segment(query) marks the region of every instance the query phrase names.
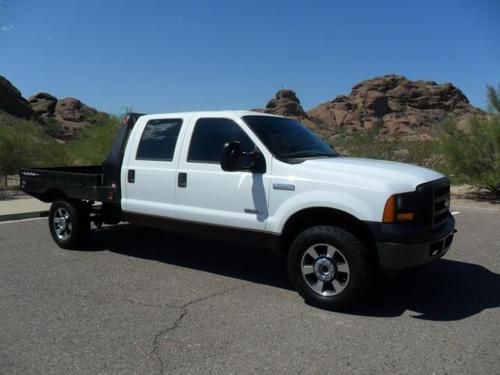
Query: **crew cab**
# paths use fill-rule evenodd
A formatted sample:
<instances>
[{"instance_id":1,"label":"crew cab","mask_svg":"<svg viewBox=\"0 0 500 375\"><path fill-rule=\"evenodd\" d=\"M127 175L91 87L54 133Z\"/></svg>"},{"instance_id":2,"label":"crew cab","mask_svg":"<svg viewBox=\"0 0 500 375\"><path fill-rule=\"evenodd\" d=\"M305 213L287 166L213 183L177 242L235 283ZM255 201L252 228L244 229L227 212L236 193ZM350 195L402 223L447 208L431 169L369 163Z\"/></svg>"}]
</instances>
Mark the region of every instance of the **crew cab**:
<instances>
[{"instance_id":1,"label":"crew cab","mask_svg":"<svg viewBox=\"0 0 500 375\"><path fill-rule=\"evenodd\" d=\"M334 149L297 121L289 118L248 111L217 111L144 115L129 113L117 134L107 159L99 166L21 169L20 174L21 190L45 202L52 202L49 217L50 234L59 247L72 249L84 246L93 222L97 226L122 222L204 235L264 247L286 256L290 280L302 297L310 304L331 309L346 309L358 303L366 293L377 270L400 270L429 263L443 256L451 245L455 231L455 221L449 210L450 184L447 177L430 169L394 162L340 156Z\"/></svg>"}]
</instances>

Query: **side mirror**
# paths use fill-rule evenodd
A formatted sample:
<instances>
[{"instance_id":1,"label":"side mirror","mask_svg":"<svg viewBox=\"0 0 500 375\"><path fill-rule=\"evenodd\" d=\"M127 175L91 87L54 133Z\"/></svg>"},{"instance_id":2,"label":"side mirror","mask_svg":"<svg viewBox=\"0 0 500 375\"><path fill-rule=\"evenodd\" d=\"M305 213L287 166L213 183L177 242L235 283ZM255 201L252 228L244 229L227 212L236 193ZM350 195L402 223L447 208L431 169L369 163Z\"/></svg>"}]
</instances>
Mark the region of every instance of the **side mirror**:
<instances>
[{"instance_id":1,"label":"side mirror","mask_svg":"<svg viewBox=\"0 0 500 375\"><path fill-rule=\"evenodd\" d=\"M220 164L222 169L225 171L249 171L255 173L265 173L266 169L265 164L265 160L259 151L247 152L242 152L240 142L235 141L226 143L224 146Z\"/></svg>"},{"instance_id":2,"label":"side mirror","mask_svg":"<svg viewBox=\"0 0 500 375\"><path fill-rule=\"evenodd\" d=\"M224 145L223 150L221 161L221 168L225 171L236 171L240 170L239 165L239 161L242 155L240 142L229 142Z\"/></svg>"}]
</instances>

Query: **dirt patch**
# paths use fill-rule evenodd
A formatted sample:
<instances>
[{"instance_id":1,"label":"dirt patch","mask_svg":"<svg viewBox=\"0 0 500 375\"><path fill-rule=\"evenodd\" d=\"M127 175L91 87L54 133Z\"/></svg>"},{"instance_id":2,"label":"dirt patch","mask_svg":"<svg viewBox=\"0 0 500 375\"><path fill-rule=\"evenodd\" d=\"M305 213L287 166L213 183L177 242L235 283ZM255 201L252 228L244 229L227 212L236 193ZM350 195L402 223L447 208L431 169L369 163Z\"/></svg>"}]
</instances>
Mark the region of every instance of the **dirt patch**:
<instances>
[{"instance_id":1,"label":"dirt patch","mask_svg":"<svg viewBox=\"0 0 500 375\"><path fill-rule=\"evenodd\" d=\"M487 190L468 185L458 185L454 186L451 186L451 199L453 208L458 208L462 207L467 208L478 208L491 210L500 212L500 197L496 194Z\"/></svg>"}]
</instances>

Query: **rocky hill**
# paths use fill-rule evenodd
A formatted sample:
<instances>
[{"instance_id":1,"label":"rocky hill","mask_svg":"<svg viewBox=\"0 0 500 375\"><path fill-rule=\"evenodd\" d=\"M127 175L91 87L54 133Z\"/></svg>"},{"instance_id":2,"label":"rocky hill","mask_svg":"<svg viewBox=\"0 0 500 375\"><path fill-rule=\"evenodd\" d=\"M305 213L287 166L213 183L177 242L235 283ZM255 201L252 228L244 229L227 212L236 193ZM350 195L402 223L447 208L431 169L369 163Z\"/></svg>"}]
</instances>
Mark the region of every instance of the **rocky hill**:
<instances>
[{"instance_id":1,"label":"rocky hill","mask_svg":"<svg viewBox=\"0 0 500 375\"><path fill-rule=\"evenodd\" d=\"M61 140L70 140L75 138L80 131L93 124L98 111L86 105L76 98L65 98L59 99L49 94L44 92L33 95L27 100L21 95L20 91L16 88L5 78L0 75L0 110L20 118L33 120L43 127L47 134Z\"/></svg>"},{"instance_id":2,"label":"rocky hill","mask_svg":"<svg viewBox=\"0 0 500 375\"><path fill-rule=\"evenodd\" d=\"M94 123L93 117L97 114L96 110L86 105L76 98L67 97L69 98L58 99L47 93L41 92L29 98L29 102L36 116L41 119L44 124L53 126L52 130L54 137L61 139L74 139L80 131Z\"/></svg>"},{"instance_id":3,"label":"rocky hill","mask_svg":"<svg viewBox=\"0 0 500 375\"><path fill-rule=\"evenodd\" d=\"M459 121L464 121L470 116L482 112L478 109L472 106L462 91L450 83L438 84L433 81L410 80L405 77L397 75L387 75L363 81L353 86L350 95L341 95L306 112L302 108L296 94L291 90L280 90L273 99L269 101L265 108L259 111L297 118L313 130L318 132L326 139L335 138L337 135L362 131L375 131L378 136L386 139L398 136L407 140L428 140L434 137L436 125L442 122L450 116Z\"/></svg>"},{"instance_id":4,"label":"rocky hill","mask_svg":"<svg viewBox=\"0 0 500 375\"><path fill-rule=\"evenodd\" d=\"M321 104L308 112L308 116L318 123L331 130L333 134L341 130L355 131L376 129L381 136L390 137L400 135L407 139L425 140L433 137L433 126L440 123L450 116L459 121L463 121L471 115L477 114L481 111L471 105L462 91L450 83L438 84L433 81L411 80L399 75L387 75L363 81L353 86L351 93L347 96L340 96L329 102Z\"/></svg>"}]
</instances>

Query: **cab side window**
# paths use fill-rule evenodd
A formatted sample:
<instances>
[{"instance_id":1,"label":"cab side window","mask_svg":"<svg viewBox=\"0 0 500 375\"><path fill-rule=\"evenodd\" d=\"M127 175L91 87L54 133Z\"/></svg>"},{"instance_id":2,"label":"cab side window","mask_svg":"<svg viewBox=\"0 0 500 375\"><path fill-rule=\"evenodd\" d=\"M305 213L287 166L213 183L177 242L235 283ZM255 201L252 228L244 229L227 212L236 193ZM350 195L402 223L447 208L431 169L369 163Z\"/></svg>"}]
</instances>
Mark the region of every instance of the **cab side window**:
<instances>
[{"instance_id":1,"label":"cab side window","mask_svg":"<svg viewBox=\"0 0 500 375\"><path fill-rule=\"evenodd\" d=\"M182 124L182 119L157 119L148 121L143 132L138 148L136 158L138 160L147 160L172 161L178 137Z\"/></svg>"},{"instance_id":2,"label":"cab side window","mask_svg":"<svg viewBox=\"0 0 500 375\"><path fill-rule=\"evenodd\" d=\"M221 159L223 150L224 144L228 142L237 141L241 142L241 150L244 152L249 152L254 150L255 146L246 133L241 129L239 125L230 119L218 118L202 118L197 121L192 135L187 160L188 162L205 163L219 163Z\"/></svg>"}]
</instances>

